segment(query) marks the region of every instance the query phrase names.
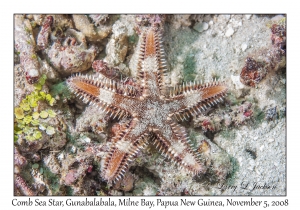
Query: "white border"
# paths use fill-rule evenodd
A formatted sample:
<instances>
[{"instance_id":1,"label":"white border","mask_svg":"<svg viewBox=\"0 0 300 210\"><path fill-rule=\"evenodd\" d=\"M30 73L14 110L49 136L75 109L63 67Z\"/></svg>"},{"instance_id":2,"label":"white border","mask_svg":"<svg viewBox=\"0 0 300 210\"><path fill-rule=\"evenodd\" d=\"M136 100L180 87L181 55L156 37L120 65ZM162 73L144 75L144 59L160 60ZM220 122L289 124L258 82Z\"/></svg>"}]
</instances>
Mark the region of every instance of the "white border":
<instances>
[{"instance_id":1,"label":"white border","mask_svg":"<svg viewBox=\"0 0 300 210\"><path fill-rule=\"evenodd\" d=\"M0 40L1 46L0 50L1 60L0 78L1 102L0 114L1 120L1 154L1 184L1 197L0 206L7 207L12 207L11 203L13 198L13 132L13 14L16 13L82 13L167 13L171 14L178 13L229 13L287 13L287 47L288 51L287 60L287 87L288 91L287 96L287 127L287 155L288 159L287 186L287 197L254 197L255 200L269 200L267 201L289 199L289 204L288 208L299 206L299 184L298 177L300 172L299 167L299 142L297 130L299 130L299 88L295 85L299 83L299 47L299 15L295 1L269 0L259 0L243 1L239 0L229 1L224 0L212 1L189 0L179 1L164 1L160 0L144 1L129 1L115 0L105 1L101 0L85 1L81 2L77 1L65 1L61 0L41 1L23 0L25 1L4 1L1 5L1 17L0 21L1 25ZM228 197L209 197L210 200L224 200ZM247 200L251 197L229 197L238 200ZM182 197L162 197L168 200L177 200ZM83 197L72 197L73 200L83 199ZM158 197L149 197L146 199L156 200ZM43 200L48 200L48 197L37 198ZM60 200L66 199L63 197L55 197ZM194 200L200 199L197 197L189 197ZM31 209L36 207L21 207ZM47 206L46 209L54 208ZM70 209L75 207L64 207ZM123 207L128 209L133 207ZM136 196L135 199L141 199ZM187 207L193 209L197 208Z\"/></svg>"}]
</instances>

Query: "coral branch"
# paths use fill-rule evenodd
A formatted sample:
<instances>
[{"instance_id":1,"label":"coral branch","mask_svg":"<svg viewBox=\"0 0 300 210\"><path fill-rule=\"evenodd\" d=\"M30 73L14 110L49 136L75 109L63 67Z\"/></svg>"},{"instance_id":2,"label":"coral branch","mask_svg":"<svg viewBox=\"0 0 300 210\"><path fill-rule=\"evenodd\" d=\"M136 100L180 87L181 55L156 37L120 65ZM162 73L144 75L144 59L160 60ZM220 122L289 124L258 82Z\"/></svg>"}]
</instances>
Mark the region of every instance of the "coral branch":
<instances>
[{"instance_id":1,"label":"coral branch","mask_svg":"<svg viewBox=\"0 0 300 210\"><path fill-rule=\"evenodd\" d=\"M48 47L48 41L51 31L51 26L53 22L53 18L52 16L48 16L45 20L42 26L40 33L38 35L37 40L37 44L40 50L42 50Z\"/></svg>"}]
</instances>

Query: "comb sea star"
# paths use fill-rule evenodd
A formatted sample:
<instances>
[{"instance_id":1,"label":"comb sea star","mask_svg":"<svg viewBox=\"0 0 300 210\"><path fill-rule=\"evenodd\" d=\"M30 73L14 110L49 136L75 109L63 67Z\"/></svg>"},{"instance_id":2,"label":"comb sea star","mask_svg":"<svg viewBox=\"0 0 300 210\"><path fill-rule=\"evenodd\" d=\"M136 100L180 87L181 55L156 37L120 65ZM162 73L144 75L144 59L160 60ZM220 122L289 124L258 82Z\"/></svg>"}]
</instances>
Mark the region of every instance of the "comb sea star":
<instances>
[{"instance_id":1,"label":"comb sea star","mask_svg":"<svg viewBox=\"0 0 300 210\"><path fill-rule=\"evenodd\" d=\"M72 92L84 98L84 100L98 106L115 117L130 117L121 130L112 140L113 144L105 160L103 169L101 174L103 179L109 182L117 181L123 177L136 153L149 143L154 144L164 154L171 159L181 167L194 174L204 173L206 169L194 151L190 147L187 133L184 127L175 122L185 119L187 116L199 114L209 106L218 102L225 96L227 89L224 83L216 81L204 84L196 83L185 84L174 87L168 95L164 85L164 81L166 69L166 63L160 32L151 27L144 31L141 37L140 51L138 65L138 77L136 86L128 85L108 78L103 75L98 78L88 76L78 75L70 77L67 81L68 86Z\"/></svg>"}]
</instances>

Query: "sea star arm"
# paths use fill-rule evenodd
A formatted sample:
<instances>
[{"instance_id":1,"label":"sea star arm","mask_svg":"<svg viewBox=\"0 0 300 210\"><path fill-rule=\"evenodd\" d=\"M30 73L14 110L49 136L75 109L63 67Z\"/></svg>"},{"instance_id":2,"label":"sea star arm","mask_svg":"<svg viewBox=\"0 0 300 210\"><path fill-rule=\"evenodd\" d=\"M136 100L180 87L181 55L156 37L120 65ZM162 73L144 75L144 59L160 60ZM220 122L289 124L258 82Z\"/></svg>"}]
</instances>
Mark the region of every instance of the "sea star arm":
<instances>
[{"instance_id":1,"label":"sea star arm","mask_svg":"<svg viewBox=\"0 0 300 210\"><path fill-rule=\"evenodd\" d=\"M82 98L86 102L96 105L104 111L115 117L118 116L120 117L129 115L130 113L126 110L118 106L123 100L130 101L135 99L136 94L133 89L126 86L113 80L104 77L100 79L93 77L79 74L75 76L68 78L67 83L68 86L71 91Z\"/></svg>"},{"instance_id":2,"label":"sea star arm","mask_svg":"<svg viewBox=\"0 0 300 210\"><path fill-rule=\"evenodd\" d=\"M171 91L171 95L170 100L178 101L176 102L181 105L180 108L173 112L174 116L181 122L185 117L190 115L193 116L199 114L204 111L209 107L223 100L223 98L226 94L227 88L224 82L215 81L213 82L204 84L200 84L196 83L187 85L187 84L182 85L178 86Z\"/></svg>"},{"instance_id":3,"label":"sea star arm","mask_svg":"<svg viewBox=\"0 0 300 210\"><path fill-rule=\"evenodd\" d=\"M167 69L164 50L162 44L162 40L160 32L151 28L146 30L143 34L141 38L140 53L137 67L139 80L138 80L144 96L148 95L148 92L151 91L151 86L158 87L158 90L155 90L155 94L164 95L165 91L164 86L164 80ZM150 84L155 80L156 84ZM150 81L150 83L147 82Z\"/></svg>"},{"instance_id":4,"label":"sea star arm","mask_svg":"<svg viewBox=\"0 0 300 210\"><path fill-rule=\"evenodd\" d=\"M175 123L170 123L169 126L165 127L167 131L161 131L161 129L155 129L153 130L156 137L154 144L159 151L164 155L172 160L173 163L177 164L181 167L185 168L189 172L195 174L204 173L206 170L205 166L199 161L199 157L192 149L190 145L190 141L187 134L185 128Z\"/></svg>"},{"instance_id":5,"label":"sea star arm","mask_svg":"<svg viewBox=\"0 0 300 210\"><path fill-rule=\"evenodd\" d=\"M102 178L110 182L116 181L122 178L129 166L129 164L137 153L147 145L147 140L148 132L143 132L137 133L135 128L139 127L139 122L135 117L123 127L125 128L122 130L112 139L113 143L107 156L104 163L104 168L102 171Z\"/></svg>"}]
</instances>

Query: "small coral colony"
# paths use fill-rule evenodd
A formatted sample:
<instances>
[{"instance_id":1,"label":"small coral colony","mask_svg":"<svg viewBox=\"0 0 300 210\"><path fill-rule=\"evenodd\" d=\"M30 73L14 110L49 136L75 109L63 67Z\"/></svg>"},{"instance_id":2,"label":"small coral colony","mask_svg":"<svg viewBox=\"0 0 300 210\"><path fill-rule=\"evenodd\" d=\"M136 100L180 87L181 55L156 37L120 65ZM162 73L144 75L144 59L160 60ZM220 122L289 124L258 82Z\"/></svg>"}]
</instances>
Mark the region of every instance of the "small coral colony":
<instances>
[{"instance_id":1,"label":"small coral colony","mask_svg":"<svg viewBox=\"0 0 300 210\"><path fill-rule=\"evenodd\" d=\"M115 17L108 15L74 15L70 17L63 15L15 15L15 64L15 88L14 132L15 144L15 195L46 195L95 194L95 190L102 195L109 195L103 184L116 186L133 175L128 170L135 165L136 157L151 148L175 164L174 169L180 173L187 173L191 176L204 175L208 170L209 164L205 155L209 147L208 141L204 141L198 147L191 142L187 128L189 119L199 115L204 118L198 122L205 132L216 129L211 121L202 116L207 110L219 103L224 104L228 88L222 80L214 79L208 82L190 81L171 87L166 82L170 70L167 63L163 40L164 26L168 17L164 15L136 15L134 27L138 42L134 50L137 55L136 68L136 77L130 77L120 70L107 60L102 60L97 57L103 46L96 44L98 40L103 40L110 35ZM242 83L254 88L278 62L285 53L285 24L272 25L274 47L267 62L259 62L248 56L240 77ZM114 130L102 142L101 147L90 143L92 137L84 135L74 128L74 123L81 113L84 106L79 99L101 111L92 129L94 138L102 138L101 133L107 135L109 128ZM242 116L249 119L253 113L246 102ZM85 139L90 145L88 149L76 143L76 139ZM106 125L96 131L95 127L101 120ZM115 34L115 40L123 40L122 35ZM117 54L124 60L126 52ZM28 173L22 172L23 168L32 170ZM86 73L92 66L93 72ZM90 189L83 192L84 186ZM101 155L96 156L97 150ZM97 118L97 111L93 117ZM32 183L32 187L27 183Z\"/></svg>"}]
</instances>

